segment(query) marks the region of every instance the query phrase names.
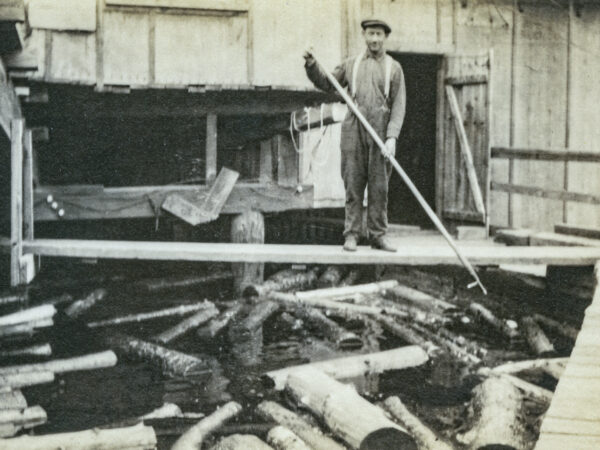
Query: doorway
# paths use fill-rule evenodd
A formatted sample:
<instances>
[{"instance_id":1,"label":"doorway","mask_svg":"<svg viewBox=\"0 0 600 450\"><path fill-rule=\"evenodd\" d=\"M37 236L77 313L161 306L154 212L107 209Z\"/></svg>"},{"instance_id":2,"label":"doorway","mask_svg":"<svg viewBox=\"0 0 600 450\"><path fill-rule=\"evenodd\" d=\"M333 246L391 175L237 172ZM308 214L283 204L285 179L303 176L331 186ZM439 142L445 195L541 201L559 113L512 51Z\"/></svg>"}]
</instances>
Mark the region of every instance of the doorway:
<instances>
[{"instance_id":1,"label":"doorway","mask_svg":"<svg viewBox=\"0 0 600 450\"><path fill-rule=\"evenodd\" d=\"M400 63L404 72L406 88L406 115L398 141L396 156L398 161L431 207L435 209L436 192L435 188L436 144L436 116L438 75L440 55L407 54L403 53L390 53L390 55ZM412 225L417 225L427 229L433 227L430 220L399 175L394 170L389 185L389 193L388 214L390 223Z\"/></svg>"}]
</instances>

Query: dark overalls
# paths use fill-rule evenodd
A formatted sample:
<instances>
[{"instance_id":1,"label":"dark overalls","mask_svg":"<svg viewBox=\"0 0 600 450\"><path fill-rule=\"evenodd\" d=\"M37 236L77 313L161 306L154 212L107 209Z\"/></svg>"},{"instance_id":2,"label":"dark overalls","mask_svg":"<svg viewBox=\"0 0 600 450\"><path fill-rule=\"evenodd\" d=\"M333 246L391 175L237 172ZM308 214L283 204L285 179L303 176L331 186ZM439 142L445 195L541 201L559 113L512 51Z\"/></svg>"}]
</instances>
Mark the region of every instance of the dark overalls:
<instances>
[{"instance_id":1,"label":"dark overalls","mask_svg":"<svg viewBox=\"0 0 600 450\"><path fill-rule=\"evenodd\" d=\"M387 228L387 208L389 179L392 171L391 164L384 157L376 144L354 114L349 111L342 125L341 148L341 172L345 188L345 222L344 237L351 234L358 238L361 233L364 190L368 186L367 230L370 238L375 238L385 235ZM351 92L355 92L355 101L361 112L384 141L390 137L398 138L404 117L405 107L405 92L404 77L400 65L394 60L390 80L390 95L385 99L385 54L376 57L367 53L361 57L356 76L356 87L352 87L354 66L357 58L350 58L336 68L333 74L342 86L349 86ZM316 87L329 91L334 89L320 69L315 65L306 66L307 74Z\"/></svg>"}]
</instances>

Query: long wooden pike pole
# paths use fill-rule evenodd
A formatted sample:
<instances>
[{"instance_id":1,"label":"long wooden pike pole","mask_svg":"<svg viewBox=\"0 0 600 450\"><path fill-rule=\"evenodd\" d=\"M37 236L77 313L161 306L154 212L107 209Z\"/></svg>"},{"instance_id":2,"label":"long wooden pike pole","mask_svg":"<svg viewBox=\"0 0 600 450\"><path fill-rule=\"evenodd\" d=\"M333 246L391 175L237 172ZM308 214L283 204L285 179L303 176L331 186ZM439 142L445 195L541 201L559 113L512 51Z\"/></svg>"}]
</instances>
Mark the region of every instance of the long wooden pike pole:
<instances>
[{"instance_id":1,"label":"long wooden pike pole","mask_svg":"<svg viewBox=\"0 0 600 450\"><path fill-rule=\"evenodd\" d=\"M321 68L327 78L343 98L348 106L353 112L374 140L386 158L391 162L393 166L427 214L431 220L446 240L457 256L463 265L473 277L475 281L469 284L469 287L476 285L480 287L483 293L487 295L487 291L481 282L476 272L471 264L461 252L450 235L432 209L428 204L406 173L394 157L386 155L386 149L385 144L367 120L362 114L352 99L331 73L322 65L316 57L311 48L310 53Z\"/></svg>"}]
</instances>

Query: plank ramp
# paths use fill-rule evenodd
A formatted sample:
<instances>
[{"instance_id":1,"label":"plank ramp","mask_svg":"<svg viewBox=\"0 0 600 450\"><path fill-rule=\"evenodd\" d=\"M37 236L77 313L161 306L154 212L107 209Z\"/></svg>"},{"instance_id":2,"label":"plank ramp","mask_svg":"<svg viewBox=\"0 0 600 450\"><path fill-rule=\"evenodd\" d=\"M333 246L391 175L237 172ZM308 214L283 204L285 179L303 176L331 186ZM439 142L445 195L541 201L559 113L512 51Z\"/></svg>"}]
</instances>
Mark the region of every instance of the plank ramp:
<instances>
[{"instance_id":1,"label":"plank ramp","mask_svg":"<svg viewBox=\"0 0 600 450\"><path fill-rule=\"evenodd\" d=\"M563 450L567 449L590 450L600 448L600 286L600 261L595 267L596 290L591 304L587 309L583 323L567 366L557 385L551 404L542 423L539 440L536 445L535 450Z\"/></svg>"},{"instance_id":2,"label":"plank ramp","mask_svg":"<svg viewBox=\"0 0 600 450\"><path fill-rule=\"evenodd\" d=\"M244 262L343 264L453 265L460 264L455 254L441 237L429 236L418 238L400 238L395 240L399 250L395 253L385 252L361 245L356 253L343 252L341 245L298 245L176 242L156 242L54 239L36 239L23 242L23 252L44 256L87 258L100 258L199 261ZM592 265L600 259L600 247L507 247L496 245L488 241L465 241L458 246L465 256L475 265L524 264L544 264L578 266Z\"/></svg>"}]
</instances>

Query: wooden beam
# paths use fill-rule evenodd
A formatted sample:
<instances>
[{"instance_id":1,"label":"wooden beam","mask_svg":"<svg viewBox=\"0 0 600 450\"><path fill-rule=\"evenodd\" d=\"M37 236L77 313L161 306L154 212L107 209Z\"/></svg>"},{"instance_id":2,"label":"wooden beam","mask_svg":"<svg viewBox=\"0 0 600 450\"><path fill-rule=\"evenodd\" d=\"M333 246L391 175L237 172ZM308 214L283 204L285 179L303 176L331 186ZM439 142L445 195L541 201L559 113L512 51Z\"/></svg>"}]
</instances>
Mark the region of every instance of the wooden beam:
<instances>
[{"instance_id":1,"label":"wooden beam","mask_svg":"<svg viewBox=\"0 0 600 450\"><path fill-rule=\"evenodd\" d=\"M25 9L23 0L0 0L0 21L11 22L23 22L25 19Z\"/></svg>"},{"instance_id":2,"label":"wooden beam","mask_svg":"<svg viewBox=\"0 0 600 450\"><path fill-rule=\"evenodd\" d=\"M260 156L259 179L260 183L264 184L271 183L273 180L274 176L273 153L272 139L267 139L260 142Z\"/></svg>"},{"instance_id":3,"label":"wooden beam","mask_svg":"<svg viewBox=\"0 0 600 450\"><path fill-rule=\"evenodd\" d=\"M583 237L563 235L557 233L547 232L536 232L530 236L530 245L533 246L581 246L600 247L600 240L587 238Z\"/></svg>"},{"instance_id":4,"label":"wooden beam","mask_svg":"<svg viewBox=\"0 0 600 450\"><path fill-rule=\"evenodd\" d=\"M11 286L16 286L21 283L20 272L20 264L23 253L22 251L23 231L23 201L22 197L23 179L23 150L24 128L24 119L16 119L11 122L11 189L10 193L11 197L11 238L10 243L11 247L10 252L10 280Z\"/></svg>"},{"instance_id":5,"label":"wooden beam","mask_svg":"<svg viewBox=\"0 0 600 450\"><path fill-rule=\"evenodd\" d=\"M205 179L207 184L211 183L215 180L217 172L217 115L209 113L206 118L206 134L205 157Z\"/></svg>"},{"instance_id":6,"label":"wooden beam","mask_svg":"<svg viewBox=\"0 0 600 450\"><path fill-rule=\"evenodd\" d=\"M206 186L147 186L103 189L99 186L92 190L79 189L79 193L70 192L64 187L55 188L47 186L35 190L35 221L74 220L89 220L143 218L156 217L152 204L161 205L169 194L178 194L191 200L200 196L206 196L210 188ZM237 214L249 209L253 209L264 212L278 212L297 209L308 209L313 207L313 188L305 188L302 193L297 193L295 189L272 185L264 185L253 183L237 183L221 211L226 214ZM48 195L52 195L53 199L66 212L60 219L53 208L45 201Z\"/></svg>"},{"instance_id":7,"label":"wooden beam","mask_svg":"<svg viewBox=\"0 0 600 450\"><path fill-rule=\"evenodd\" d=\"M450 76L446 77L445 81L447 84L459 86L465 85L476 84L484 84L488 82L488 78L487 74L479 74L475 75L467 75L454 77Z\"/></svg>"},{"instance_id":8,"label":"wooden beam","mask_svg":"<svg viewBox=\"0 0 600 450\"><path fill-rule=\"evenodd\" d=\"M590 194L578 193L564 191L552 190L536 187L491 182L491 190L536 197L559 200L595 204L600 204L600 196Z\"/></svg>"},{"instance_id":9,"label":"wooden beam","mask_svg":"<svg viewBox=\"0 0 600 450\"><path fill-rule=\"evenodd\" d=\"M38 62L37 55L34 51L30 49L31 50L23 50L11 53L3 56L3 60L8 71L38 71Z\"/></svg>"},{"instance_id":10,"label":"wooden beam","mask_svg":"<svg viewBox=\"0 0 600 450\"><path fill-rule=\"evenodd\" d=\"M294 130L303 131L320 127L322 125L324 126L343 121L347 113L347 107L340 103L333 103L331 104L322 104L318 107L311 107L296 111L292 113L292 121L291 125ZM279 129L289 130L290 124L289 122Z\"/></svg>"},{"instance_id":11,"label":"wooden beam","mask_svg":"<svg viewBox=\"0 0 600 450\"><path fill-rule=\"evenodd\" d=\"M588 238L595 239L600 239L600 228L584 227L576 225L570 224L561 223L555 225L554 230L557 233Z\"/></svg>"},{"instance_id":12,"label":"wooden beam","mask_svg":"<svg viewBox=\"0 0 600 450\"><path fill-rule=\"evenodd\" d=\"M229 11L241 13L248 11L249 7L248 0L229 0L225 1L221 0L106 0L106 6L148 7L159 8L166 8L187 9L209 11Z\"/></svg>"},{"instance_id":13,"label":"wooden beam","mask_svg":"<svg viewBox=\"0 0 600 450\"><path fill-rule=\"evenodd\" d=\"M34 188L33 183L33 150L32 131L27 129L24 136L23 155L23 235L25 240L32 240L34 237L34 196L33 192Z\"/></svg>"},{"instance_id":14,"label":"wooden beam","mask_svg":"<svg viewBox=\"0 0 600 450\"><path fill-rule=\"evenodd\" d=\"M527 160L554 161L567 161L590 162L600 162L600 152L593 152L570 150L548 149L529 149L521 148L499 147L493 147L491 155L494 158L520 159Z\"/></svg>"},{"instance_id":15,"label":"wooden beam","mask_svg":"<svg viewBox=\"0 0 600 450\"><path fill-rule=\"evenodd\" d=\"M357 252L350 255L339 246L317 245L292 245L182 242L104 241L92 240L38 239L23 242L23 251L37 255L62 257L197 261L242 262L255 263L262 262L304 264L385 264L416 265L461 265L453 251L442 240L435 243L429 237L427 246L420 242L403 242L396 253L378 251L369 247L360 246ZM600 248L584 247L508 247L485 245L458 245L466 257L475 265L521 264L544 264L578 266L593 265L600 257Z\"/></svg>"},{"instance_id":16,"label":"wooden beam","mask_svg":"<svg viewBox=\"0 0 600 450\"><path fill-rule=\"evenodd\" d=\"M281 134L274 137L274 145L276 146L277 158L277 183L281 186L286 186L297 187L299 180L299 154L295 149L290 137L289 134Z\"/></svg>"},{"instance_id":17,"label":"wooden beam","mask_svg":"<svg viewBox=\"0 0 600 450\"><path fill-rule=\"evenodd\" d=\"M460 144L460 148L467 171L468 180L475 203L478 212L485 216L485 207L481 190L478 180L469 143L467 137L457 99L454 90L453 86L446 86L446 92L453 119Z\"/></svg>"},{"instance_id":18,"label":"wooden beam","mask_svg":"<svg viewBox=\"0 0 600 450\"><path fill-rule=\"evenodd\" d=\"M9 80L1 58L0 59L0 126L4 131L7 137L10 138L11 132L11 121L14 119L18 119L22 117L22 115L18 99L11 82Z\"/></svg>"}]
</instances>

